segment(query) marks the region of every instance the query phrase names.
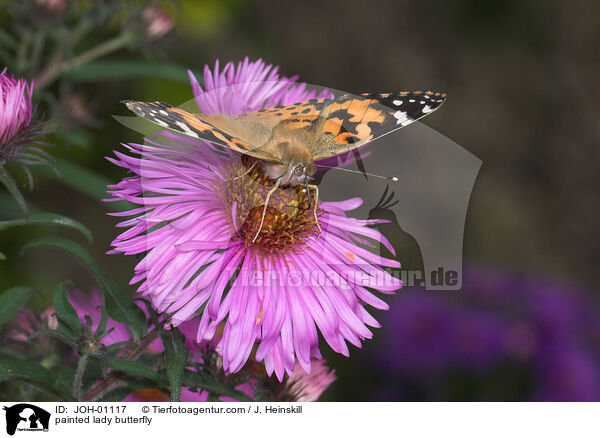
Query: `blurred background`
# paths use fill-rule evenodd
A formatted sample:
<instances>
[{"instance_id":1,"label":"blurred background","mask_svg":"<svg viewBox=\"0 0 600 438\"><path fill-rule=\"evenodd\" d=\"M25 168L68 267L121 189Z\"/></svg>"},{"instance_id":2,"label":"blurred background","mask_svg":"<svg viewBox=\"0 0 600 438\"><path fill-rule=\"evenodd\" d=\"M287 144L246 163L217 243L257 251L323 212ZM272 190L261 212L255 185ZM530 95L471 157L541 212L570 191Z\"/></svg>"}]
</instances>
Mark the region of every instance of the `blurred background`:
<instances>
[{"instance_id":1,"label":"blurred background","mask_svg":"<svg viewBox=\"0 0 600 438\"><path fill-rule=\"evenodd\" d=\"M209 0L148 3L156 12L134 22L132 16L148 2L100 2L113 12L91 24L85 38L72 48L80 54L135 27L133 23L146 23L135 43L123 44L84 67L46 84L29 60L46 42L37 34L27 36L24 28L49 29L59 36L62 28L73 28L94 2L47 0L14 2L0 1L0 38L5 33L31 39L24 60L0 49L0 67L29 80L37 76L36 100L57 131L50 136L61 179L45 168L34 170L35 190L26 193L32 209L60 213L83 222L95 235L90 251L123 290L134 290L128 285L136 258L105 255L115 234L115 220L105 214L119 206L100 203L105 185L119 180L124 172L103 159L122 142L140 140L134 133L112 119L111 114L125 114L120 99L161 100L178 104L193 97L185 71L186 67L201 75L204 64L260 58L279 67L283 76L299 75L301 81L351 92L431 89L449 93L444 109L426 118L425 123L469 150L483 162L469 205L464 244L465 275L463 292L449 292L406 289L387 299L392 310L375 314L383 325L361 349L351 348L350 359L322 349L339 378L322 398L329 401L422 400L600 400L600 308L598 303L600 243L598 227L600 176L600 84L600 3L593 0L421 0L327 1ZM0 251L8 257L0 263L0 291L17 284L29 284L47 292L67 276L83 289L93 287L91 278L63 255L40 249L19 256L19 248L37 232L25 227L0 233ZM407 236L388 236L399 249L398 259L406 266L419 266L419 252L401 253ZM0 191L0 220L19 217L19 210L6 192ZM40 66L51 62L52 52L40 49ZM83 242L78 235L58 229L57 233ZM41 295L36 302L40 309L49 303ZM16 168L14 173L25 188L26 180Z\"/></svg>"}]
</instances>

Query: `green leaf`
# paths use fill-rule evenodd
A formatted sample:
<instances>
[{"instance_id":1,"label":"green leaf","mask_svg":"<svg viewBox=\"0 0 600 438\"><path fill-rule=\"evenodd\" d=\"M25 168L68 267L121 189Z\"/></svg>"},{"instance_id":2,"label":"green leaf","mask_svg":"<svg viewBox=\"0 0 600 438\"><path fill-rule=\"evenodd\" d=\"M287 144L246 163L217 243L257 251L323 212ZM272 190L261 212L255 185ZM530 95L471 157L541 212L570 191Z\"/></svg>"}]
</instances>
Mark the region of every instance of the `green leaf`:
<instances>
[{"instance_id":1,"label":"green leaf","mask_svg":"<svg viewBox=\"0 0 600 438\"><path fill-rule=\"evenodd\" d=\"M134 377L141 377L152 380L159 386L163 386L166 382L163 376L158 372L149 366L143 363L114 357L108 357L108 366L113 369Z\"/></svg>"},{"instance_id":2,"label":"green leaf","mask_svg":"<svg viewBox=\"0 0 600 438\"><path fill-rule=\"evenodd\" d=\"M7 189L21 209L25 214L28 214L27 204L17 185L15 181L2 165L0 165L0 181Z\"/></svg>"},{"instance_id":3,"label":"green leaf","mask_svg":"<svg viewBox=\"0 0 600 438\"><path fill-rule=\"evenodd\" d=\"M0 205L2 205L2 208L0 212L0 217L2 220L9 219L18 218L22 216L22 211L19 206L14 203L12 196L8 192L0 190ZM36 213L41 211L40 208L30 201L29 201L27 206L30 213Z\"/></svg>"},{"instance_id":4,"label":"green leaf","mask_svg":"<svg viewBox=\"0 0 600 438\"><path fill-rule=\"evenodd\" d=\"M70 285L70 282L64 282L56 286L53 297L53 305L59 321L64 320L72 331L70 334L82 333L83 329L83 326L77 313L69 301L68 298L67 290Z\"/></svg>"},{"instance_id":5,"label":"green leaf","mask_svg":"<svg viewBox=\"0 0 600 438\"><path fill-rule=\"evenodd\" d=\"M99 306L101 314L101 319L99 323L97 328L94 333L94 337L97 337L104 334L105 335L107 334L114 329L114 327L109 330L108 332L104 333L106 330L108 320L108 316L106 311L105 306Z\"/></svg>"},{"instance_id":6,"label":"green leaf","mask_svg":"<svg viewBox=\"0 0 600 438\"><path fill-rule=\"evenodd\" d=\"M136 342L129 340L127 341L122 341L114 343L110 343L112 344L106 346L106 350L110 353L115 353L115 354L120 350L122 346L128 345L132 346L136 346L137 344ZM111 330L113 329L109 329L109 331Z\"/></svg>"},{"instance_id":7,"label":"green leaf","mask_svg":"<svg viewBox=\"0 0 600 438\"><path fill-rule=\"evenodd\" d=\"M14 317L17 313L28 301L35 289L28 287L13 287L0 295L0 328Z\"/></svg>"},{"instance_id":8,"label":"green leaf","mask_svg":"<svg viewBox=\"0 0 600 438\"><path fill-rule=\"evenodd\" d=\"M162 386L166 386L167 382L166 378L162 372L161 376L163 379L163 384L159 389L157 383L153 380L141 377L127 379L126 377L122 379L124 379L129 387L134 391L147 390L152 389L156 389L162 392L166 392Z\"/></svg>"},{"instance_id":9,"label":"green leaf","mask_svg":"<svg viewBox=\"0 0 600 438\"><path fill-rule=\"evenodd\" d=\"M161 330L160 335L163 343L166 362L166 370L171 392L171 400L177 403L180 399L183 375L184 370L188 360L189 354L189 348L185 346L183 334L176 328L171 330Z\"/></svg>"},{"instance_id":10,"label":"green leaf","mask_svg":"<svg viewBox=\"0 0 600 438\"><path fill-rule=\"evenodd\" d=\"M24 361L20 361L0 360L0 382L14 380L27 383L67 401L73 401L69 388L60 382L57 375L38 364L34 362Z\"/></svg>"},{"instance_id":11,"label":"green leaf","mask_svg":"<svg viewBox=\"0 0 600 438\"><path fill-rule=\"evenodd\" d=\"M98 400L98 402L121 402L126 397L134 391L131 388L124 386L115 389L111 391Z\"/></svg>"},{"instance_id":12,"label":"green leaf","mask_svg":"<svg viewBox=\"0 0 600 438\"><path fill-rule=\"evenodd\" d=\"M128 325L137 339L147 332L147 324L145 316L142 310L137 306L127 297L121 293L113 282L103 271L87 250L80 245L70 240L53 237L43 237L28 242L22 249L22 253L33 247L44 246L50 246L66 252L76 257L91 273L95 278L100 286L104 296L106 308L109 316L116 321L124 323Z\"/></svg>"},{"instance_id":13,"label":"green leaf","mask_svg":"<svg viewBox=\"0 0 600 438\"><path fill-rule=\"evenodd\" d=\"M24 360L26 356L22 352L18 351L6 346L0 345L0 355L1 355L6 358L11 358L17 360Z\"/></svg>"},{"instance_id":14,"label":"green leaf","mask_svg":"<svg viewBox=\"0 0 600 438\"><path fill-rule=\"evenodd\" d=\"M41 213L37 214L33 214L27 217L17 219L8 221L0 221L0 231L2 231L15 226L32 225L57 225L71 228L79 231L91 244L93 239L92 234L87 227L86 227L81 223L70 218L56 214L50 213Z\"/></svg>"},{"instance_id":15,"label":"green leaf","mask_svg":"<svg viewBox=\"0 0 600 438\"><path fill-rule=\"evenodd\" d=\"M185 369L183 374L183 378L182 382L183 386L193 388L200 388L207 391L212 394L219 396L226 396L231 397L239 401L253 401L252 398L228 385L216 379L200 373Z\"/></svg>"},{"instance_id":16,"label":"green leaf","mask_svg":"<svg viewBox=\"0 0 600 438\"><path fill-rule=\"evenodd\" d=\"M64 76L75 81L98 81L130 79L136 79L142 77L150 77L154 79L158 78L184 82L188 81L187 69L182 66L158 61L140 60L131 61L127 60L103 60L99 61L90 62L70 72L65 73Z\"/></svg>"},{"instance_id":17,"label":"green leaf","mask_svg":"<svg viewBox=\"0 0 600 438\"><path fill-rule=\"evenodd\" d=\"M59 340L73 348L77 348L77 343L70 337L66 335L63 332L56 330L45 329L37 331L31 335L30 335L29 339L33 339L37 338L41 336L50 336L55 338Z\"/></svg>"}]
</instances>

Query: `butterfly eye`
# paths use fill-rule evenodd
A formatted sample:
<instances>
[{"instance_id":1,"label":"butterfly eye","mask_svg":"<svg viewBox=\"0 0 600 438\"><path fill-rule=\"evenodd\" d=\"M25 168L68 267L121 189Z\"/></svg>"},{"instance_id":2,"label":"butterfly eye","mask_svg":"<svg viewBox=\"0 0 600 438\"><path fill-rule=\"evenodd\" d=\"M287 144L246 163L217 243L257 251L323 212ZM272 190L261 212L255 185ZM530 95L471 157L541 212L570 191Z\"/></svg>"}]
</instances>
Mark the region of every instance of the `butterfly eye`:
<instances>
[{"instance_id":1,"label":"butterfly eye","mask_svg":"<svg viewBox=\"0 0 600 438\"><path fill-rule=\"evenodd\" d=\"M300 166L296 166L294 170L294 173L299 176L303 174L304 173L304 169L303 167L299 165Z\"/></svg>"}]
</instances>

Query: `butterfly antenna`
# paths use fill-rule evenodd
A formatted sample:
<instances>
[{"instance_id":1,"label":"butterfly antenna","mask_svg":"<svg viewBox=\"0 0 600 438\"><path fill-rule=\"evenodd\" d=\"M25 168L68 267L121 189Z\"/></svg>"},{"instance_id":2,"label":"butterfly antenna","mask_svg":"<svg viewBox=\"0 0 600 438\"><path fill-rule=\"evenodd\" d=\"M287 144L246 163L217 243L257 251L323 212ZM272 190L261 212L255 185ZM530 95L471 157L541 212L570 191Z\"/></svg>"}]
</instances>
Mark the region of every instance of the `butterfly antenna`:
<instances>
[{"instance_id":1,"label":"butterfly antenna","mask_svg":"<svg viewBox=\"0 0 600 438\"><path fill-rule=\"evenodd\" d=\"M323 165L315 164L318 168L319 167L330 169L333 169L357 174L366 175L373 177L387 180L396 182L399 181L398 177L394 176L383 176L351 169L341 168L343 167L327 166Z\"/></svg>"}]
</instances>

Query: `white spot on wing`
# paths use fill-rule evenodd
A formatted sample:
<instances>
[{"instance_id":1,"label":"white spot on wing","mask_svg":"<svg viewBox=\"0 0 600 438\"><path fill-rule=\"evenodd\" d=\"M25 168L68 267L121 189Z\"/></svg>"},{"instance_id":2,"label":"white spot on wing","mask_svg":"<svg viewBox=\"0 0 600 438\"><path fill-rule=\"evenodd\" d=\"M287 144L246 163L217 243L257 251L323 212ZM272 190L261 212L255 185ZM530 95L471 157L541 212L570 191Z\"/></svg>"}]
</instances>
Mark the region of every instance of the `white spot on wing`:
<instances>
[{"instance_id":1,"label":"white spot on wing","mask_svg":"<svg viewBox=\"0 0 600 438\"><path fill-rule=\"evenodd\" d=\"M176 125L180 127L183 133L184 132L186 135L191 136L197 138L199 138L198 134L193 131L184 123L180 121L178 121L177 120Z\"/></svg>"},{"instance_id":2,"label":"white spot on wing","mask_svg":"<svg viewBox=\"0 0 600 438\"><path fill-rule=\"evenodd\" d=\"M433 107L432 109L429 105L425 105L422 110L423 113L425 114L429 113L433 111Z\"/></svg>"},{"instance_id":3,"label":"white spot on wing","mask_svg":"<svg viewBox=\"0 0 600 438\"><path fill-rule=\"evenodd\" d=\"M412 120L407 115L407 113L399 110L400 111L396 111L393 115L397 120L397 124L399 124L403 126L411 122Z\"/></svg>"},{"instance_id":4,"label":"white spot on wing","mask_svg":"<svg viewBox=\"0 0 600 438\"><path fill-rule=\"evenodd\" d=\"M395 100L394 99L393 104L397 106L401 106L403 103L403 101L401 100Z\"/></svg>"}]
</instances>

